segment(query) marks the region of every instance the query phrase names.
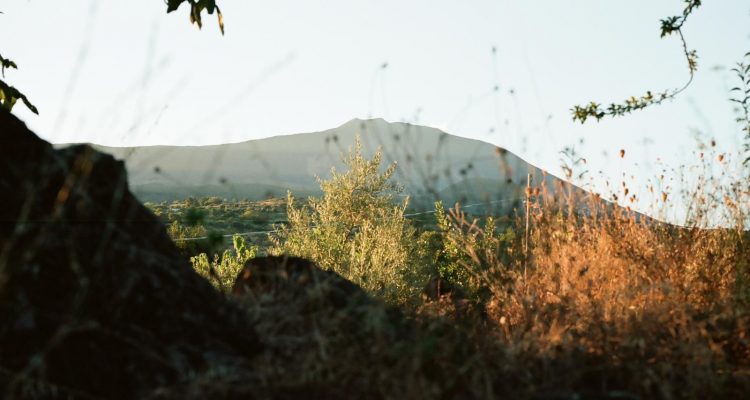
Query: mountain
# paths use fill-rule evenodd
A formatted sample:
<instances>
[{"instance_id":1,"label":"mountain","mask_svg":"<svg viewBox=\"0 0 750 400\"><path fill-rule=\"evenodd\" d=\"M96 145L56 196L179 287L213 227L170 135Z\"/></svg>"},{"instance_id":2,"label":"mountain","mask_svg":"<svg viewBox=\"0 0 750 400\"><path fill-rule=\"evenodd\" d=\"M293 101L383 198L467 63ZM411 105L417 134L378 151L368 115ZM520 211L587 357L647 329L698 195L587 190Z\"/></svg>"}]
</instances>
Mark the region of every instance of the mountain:
<instances>
[{"instance_id":1,"label":"mountain","mask_svg":"<svg viewBox=\"0 0 750 400\"><path fill-rule=\"evenodd\" d=\"M221 197L258 199L271 196L284 196L288 189L301 197L320 193L315 176L328 177L332 166L342 169L341 154L354 144L357 136L361 138L364 153L369 157L378 148L382 148L385 162L398 162L395 179L403 185L414 208L429 207L439 198L449 205L455 202L493 204L494 209L510 210L522 202L528 173L535 184L545 180L550 186L561 180L547 174L506 150L484 142L454 136L433 128L403 123L390 123L381 119L360 120L356 119L336 128L319 132L289 135L229 144L202 146L153 146L124 148L95 146L99 150L125 160L132 191L143 201L157 201L194 196L216 195Z\"/></svg>"}]
</instances>

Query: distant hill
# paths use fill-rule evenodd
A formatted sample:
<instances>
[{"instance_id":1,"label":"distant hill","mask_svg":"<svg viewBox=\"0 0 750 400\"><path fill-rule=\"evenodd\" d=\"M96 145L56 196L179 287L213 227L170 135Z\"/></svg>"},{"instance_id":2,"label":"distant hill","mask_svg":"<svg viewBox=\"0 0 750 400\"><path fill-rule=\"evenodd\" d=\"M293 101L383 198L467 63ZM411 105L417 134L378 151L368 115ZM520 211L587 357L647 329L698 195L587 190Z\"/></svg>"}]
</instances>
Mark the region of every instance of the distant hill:
<instances>
[{"instance_id":1,"label":"distant hill","mask_svg":"<svg viewBox=\"0 0 750 400\"><path fill-rule=\"evenodd\" d=\"M488 143L454 136L433 128L403 123L390 123L381 119L361 120L355 119L339 127L325 131L274 137L237 143L206 146L154 146L122 148L95 146L100 150L125 160L132 191L144 201L157 201L196 196L215 195L230 198L256 199L273 196L284 196L288 189L301 197L320 193L315 176L328 177L332 166L341 169L340 155L353 145L358 134L361 138L364 151L369 157L378 147L383 149L385 162L398 162L396 179L404 186L414 208L429 207L439 198L449 205L455 202L487 202L507 211L523 199L527 174L531 174L535 183L545 180L551 185L558 179L527 163L516 155Z\"/></svg>"}]
</instances>

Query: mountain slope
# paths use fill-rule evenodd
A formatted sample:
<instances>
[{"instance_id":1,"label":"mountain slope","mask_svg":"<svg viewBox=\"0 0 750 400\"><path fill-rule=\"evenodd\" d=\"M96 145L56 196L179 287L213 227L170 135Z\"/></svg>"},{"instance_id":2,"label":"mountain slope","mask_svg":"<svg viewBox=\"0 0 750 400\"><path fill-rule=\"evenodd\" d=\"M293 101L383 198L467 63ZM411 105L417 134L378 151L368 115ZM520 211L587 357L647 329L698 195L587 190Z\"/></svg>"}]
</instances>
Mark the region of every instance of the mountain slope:
<instances>
[{"instance_id":1,"label":"mountain slope","mask_svg":"<svg viewBox=\"0 0 750 400\"><path fill-rule=\"evenodd\" d=\"M357 136L361 137L364 153L369 156L378 148L382 148L385 162L398 162L395 179L403 184L415 207L428 207L438 198L449 204L458 201L493 201L511 199L522 199L528 173L536 184L544 180L550 185L559 180L529 164L510 152L487 143L450 135L437 129L402 123L390 123L381 119L365 120L355 119L337 128L320 132L282 136L238 143L207 146L157 146L120 148L97 146L100 150L125 160L133 191L143 200L164 200L172 198L183 198L187 195L218 195L224 197L260 198L270 196L283 196L288 189L300 196L319 193L315 176L328 177L332 166L341 169L340 155L353 145Z\"/></svg>"}]
</instances>

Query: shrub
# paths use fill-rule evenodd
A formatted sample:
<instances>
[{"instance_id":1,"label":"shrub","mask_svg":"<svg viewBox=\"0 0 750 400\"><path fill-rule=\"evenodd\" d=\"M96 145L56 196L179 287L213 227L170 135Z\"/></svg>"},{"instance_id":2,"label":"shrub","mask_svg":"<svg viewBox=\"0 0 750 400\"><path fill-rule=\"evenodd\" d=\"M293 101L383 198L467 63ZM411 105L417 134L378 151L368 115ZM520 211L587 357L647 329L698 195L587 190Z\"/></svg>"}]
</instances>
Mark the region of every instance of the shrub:
<instances>
[{"instance_id":1,"label":"shrub","mask_svg":"<svg viewBox=\"0 0 750 400\"><path fill-rule=\"evenodd\" d=\"M490 290L498 292L506 292L518 263L522 261L519 257L521 255L520 242L511 226L501 233L497 231L495 218L487 217L482 225L477 219L468 221L465 213L457 205L446 214L441 202L437 202L435 216L441 235L441 254L434 262L441 278L454 285L461 287L475 300L486 300ZM502 268L495 267L502 264Z\"/></svg>"},{"instance_id":2,"label":"shrub","mask_svg":"<svg viewBox=\"0 0 750 400\"><path fill-rule=\"evenodd\" d=\"M307 205L297 206L290 192L287 202L288 225L278 226L272 240L274 244L273 252L283 252L313 260L325 269L334 271L357 284L369 292L390 302L404 304L416 300L421 289L429 278L430 268L418 246L416 230L404 216L408 198L399 204L395 203L395 196L401 192L401 188L390 180L396 168L395 162L380 173L382 153L379 149L370 160L363 157L361 143L358 137L354 146L343 159L348 170L342 173L332 170L330 180L318 179L323 193L322 198L310 198Z\"/></svg>"},{"instance_id":3,"label":"shrub","mask_svg":"<svg viewBox=\"0 0 750 400\"><path fill-rule=\"evenodd\" d=\"M245 239L241 236L235 235L233 238L233 248L230 250L226 250L220 255L215 253L211 261L206 253L202 253L196 256L189 258L196 272L205 278L216 288L221 291L226 293L230 292L236 278L248 260L255 257L258 251L257 247L248 245Z\"/></svg>"},{"instance_id":4,"label":"shrub","mask_svg":"<svg viewBox=\"0 0 750 400\"><path fill-rule=\"evenodd\" d=\"M208 233L207 229L202 225L196 225L190 226L181 224L179 221L174 221L168 226L167 231L168 234L182 254L188 257L200 253L206 247L204 241L198 240L192 240L195 238L207 237Z\"/></svg>"},{"instance_id":5,"label":"shrub","mask_svg":"<svg viewBox=\"0 0 750 400\"><path fill-rule=\"evenodd\" d=\"M250 208L245 209L240 216L241 219L247 220L251 219L256 216L255 215L256 213Z\"/></svg>"}]
</instances>

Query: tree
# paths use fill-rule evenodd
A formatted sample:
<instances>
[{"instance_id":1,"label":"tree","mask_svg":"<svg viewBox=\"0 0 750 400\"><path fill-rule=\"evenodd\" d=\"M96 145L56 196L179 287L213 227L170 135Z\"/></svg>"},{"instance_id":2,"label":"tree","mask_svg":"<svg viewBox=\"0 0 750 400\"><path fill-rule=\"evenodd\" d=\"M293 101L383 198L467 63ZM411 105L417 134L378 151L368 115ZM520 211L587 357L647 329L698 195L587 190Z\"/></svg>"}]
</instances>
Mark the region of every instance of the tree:
<instances>
[{"instance_id":1,"label":"tree","mask_svg":"<svg viewBox=\"0 0 750 400\"><path fill-rule=\"evenodd\" d=\"M416 300L430 275L430 262L425 262L417 241L417 231L404 216L409 198L398 204L394 199L403 189L391 180L397 164L391 164L384 172L380 172L383 151L378 150L371 160L363 157L361 141L357 138L355 145L343 159L348 170L342 174L333 169L329 180L318 179L324 196L317 198L310 198L307 205L298 206L290 193L288 197L288 225L276 227L275 235L271 238L274 245L272 252L289 254L313 260L324 269L332 270L359 285L369 292L391 303L405 303Z\"/></svg>"},{"instance_id":2,"label":"tree","mask_svg":"<svg viewBox=\"0 0 750 400\"><path fill-rule=\"evenodd\" d=\"M729 91L733 94L729 101L735 103L735 113L737 114L736 121L740 126L744 136L745 142L743 147L745 152L748 157L744 159L743 164L747 165L750 161L750 51L745 56L744 60L738 63L731 71L735 73L738 84Z\"/></svg>"}]
</instances>

